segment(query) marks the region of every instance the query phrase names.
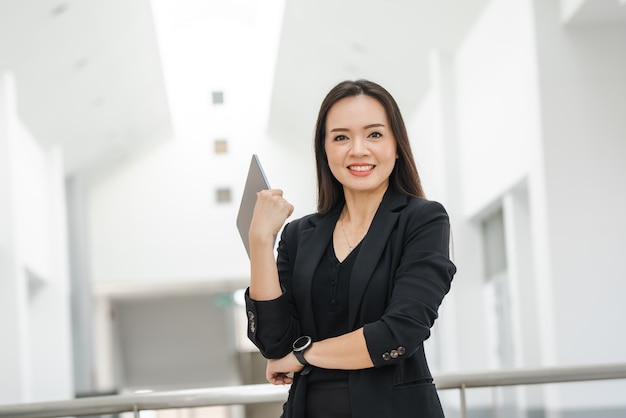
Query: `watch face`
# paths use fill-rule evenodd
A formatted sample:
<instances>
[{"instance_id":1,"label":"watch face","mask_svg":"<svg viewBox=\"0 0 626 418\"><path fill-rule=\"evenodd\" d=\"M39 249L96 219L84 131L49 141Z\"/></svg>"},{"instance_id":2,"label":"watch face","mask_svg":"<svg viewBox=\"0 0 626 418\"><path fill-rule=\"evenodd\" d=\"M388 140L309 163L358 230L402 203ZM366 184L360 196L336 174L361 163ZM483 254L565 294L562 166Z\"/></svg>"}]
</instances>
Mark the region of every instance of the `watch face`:
<instances>
[{"instance_id":1,"label":"watch face","mask_svg":"<svg viewBox=\"0 0 626 418\"><path fill-rule=\"evenodd\" d=\"M307 348L311 343L311 338L308 336L303 336L294 341L293 345L293 349L296 351L301 351Z\"/></svg>"}]
</instances>

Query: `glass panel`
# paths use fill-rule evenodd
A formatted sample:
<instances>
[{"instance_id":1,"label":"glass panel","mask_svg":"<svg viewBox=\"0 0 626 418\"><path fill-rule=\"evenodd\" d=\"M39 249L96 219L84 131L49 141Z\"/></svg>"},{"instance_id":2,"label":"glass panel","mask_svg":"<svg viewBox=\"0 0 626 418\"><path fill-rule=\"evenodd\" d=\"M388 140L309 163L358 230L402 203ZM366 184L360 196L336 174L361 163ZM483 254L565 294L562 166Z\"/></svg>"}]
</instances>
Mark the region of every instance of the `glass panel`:
<instances>
[{"instance_id":1,"label":"glass panel","mask_svg":"<svg viewBox=\"0 0 626 418\"><path fill-rule=\"evenodd\" d=\"M507 267L506 258L506 250L504 226L502 209L500 208L493 214L485 219L482 224L484 248L485 271L487 280L489 280L499 273L505 271Z\"/></svg>"}]
</instances>

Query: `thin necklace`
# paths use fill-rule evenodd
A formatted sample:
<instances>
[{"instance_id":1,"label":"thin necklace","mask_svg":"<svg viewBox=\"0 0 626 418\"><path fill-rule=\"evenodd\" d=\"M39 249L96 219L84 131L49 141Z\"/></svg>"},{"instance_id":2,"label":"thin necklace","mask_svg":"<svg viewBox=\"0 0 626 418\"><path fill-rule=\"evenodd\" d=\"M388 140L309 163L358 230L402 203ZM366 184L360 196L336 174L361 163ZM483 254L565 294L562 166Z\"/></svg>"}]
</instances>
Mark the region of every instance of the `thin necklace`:
<instances>
[{"instance_id":1,"label":"thin necklace","mask_svg":"<svg viewBox=\"0 0 626 418\"><path fill-rule=\"evenodd\" d=\"M356 247L352 245L351 245L349 241L348 237L344 228L343 219L340 218L339 220L342 232L347 245L348 245L349 251L350 252ZM362 238L357 242L357 246L360 243L363 238Z\"/></svg>"},{"instance_id":2,"label":"thin necklace","mask_svg":"<svg viewBox=\"0 0 626 418\"><path fill-rule=\"evenodd\" d=\"M347 236L346 232L344 228L343 221L344 220L340 219L340 223L341 229L343 233L345 240L348 246L350 253L354 248L350 243Z\"/></svg>"}]
</instances>

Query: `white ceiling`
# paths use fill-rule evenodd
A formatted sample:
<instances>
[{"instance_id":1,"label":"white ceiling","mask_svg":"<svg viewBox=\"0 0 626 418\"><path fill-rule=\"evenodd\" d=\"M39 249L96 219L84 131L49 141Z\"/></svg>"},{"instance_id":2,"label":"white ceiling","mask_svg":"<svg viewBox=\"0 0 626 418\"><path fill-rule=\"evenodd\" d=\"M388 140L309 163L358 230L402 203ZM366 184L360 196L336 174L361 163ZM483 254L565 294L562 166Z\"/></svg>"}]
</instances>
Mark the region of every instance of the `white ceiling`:
<instances>
[{"instance_id":1,"label":"white ceiling","mask_svg":"<svg viewBox=\"0 0 626 418\"><path fill-rule=\"evenodd\" d=\"M452 0L442 1L420 0L357 0L345 1L323 0L287 0L275 79L269 129L273 137L280 138L305 129L308 138L313 130L317 109L326 92L336 83L344 79L366 78L380 83L394 95L405 115L410 113L419 103L429 84L428 54L433 49L453 51L488 0Z\"/></svg>"},{"instance_id":2,"label":"white ceiling","mask_svg":"<svg viewBox=\"0 0 626 418\"><path fill-rule=\"evenodd\" d=\"M94 168L122 158L127 158L173 136L157 43L149 0L0 0L0 69L14 72L17 82L19 115L38 141L47 146L58 144L64 148L66 170L69 174ZM487 0L452 0L435 2L428 0L286 0L285 12L274 86L269 130L288 131L294 126L309 133L321 95L342 78L369 78L382 83L394 94L406 112L416 105L428 82L427 54L432 47L452 49L462 37L478 12Z\"/></svg>"},{"instance_id":3,"label":"white ceiling","mask_svg":"<svg viewBox=\"0 0 626 418\"><path fill-rule=\"evenodd\" d=\"M613 24L622 25L626 23L626 0L560 0L562 15L566 25L579 27L583 26L590 27L588 26L599 24L604 26Z\"/></svg>"},{"instance_id":4,"label":"white ceiling","mask_svg":"<svg viewBox=\"0 0 626 418\"><path fill-rule=\"evenodd\" d=\"M149 0L0 0L0 71L11 71L16 77L19 115L35 138L45 146L60 144L64 150L67 172L71 173L104 164L109 161L129 157L147 147L172 136L172 132Z\"/></svg>"},{"instance_id":5,"label":"white ceiling","mask_svg":"<svg viewBox=\"0 0 626 418\"><path fill-rule=\"evenodd\" d=\"M70 174L102 165L120 158L126 158L172 136L172 129L149 0L0 0L0 70L9 70L16 75L18 90L18 105L20 116L38 141L47 146L58 144L64 148L66 171ZM283 132L295 123L309 131L321 95L330 85L343 78L368 77L386 84L401 103L414 104L427 83L426 55L432 46L449 48L456 44L486 0L355 0L333 1L286 0L285 17L275 80L270 130L278 124Z\"/></svg>"},{"instance_id":6,"label":"white ceiling","mask_svg":"<svg viewBox=\"0 0 626 418\"><path fill-rule=\"evenodd\" d=\"M64 148L67 172L71 174L127 158L173 136L162 71L149 0L0 0L0 71L13 71L17 81L19 115L35 137L46 146L58 144ZM274 83L269 125L270 134L280 139L290 132L302 132L310 136L319 103L330 87L342 79L369 78L386 86L396 98L405 114L413 110L428 87L428 54L431 49L453 50L488 0L315 0L285 0L285 10ZM619 0L582 1L575 20L598 15L600 2L615 11Z\"/></svg>"}]
</instances>

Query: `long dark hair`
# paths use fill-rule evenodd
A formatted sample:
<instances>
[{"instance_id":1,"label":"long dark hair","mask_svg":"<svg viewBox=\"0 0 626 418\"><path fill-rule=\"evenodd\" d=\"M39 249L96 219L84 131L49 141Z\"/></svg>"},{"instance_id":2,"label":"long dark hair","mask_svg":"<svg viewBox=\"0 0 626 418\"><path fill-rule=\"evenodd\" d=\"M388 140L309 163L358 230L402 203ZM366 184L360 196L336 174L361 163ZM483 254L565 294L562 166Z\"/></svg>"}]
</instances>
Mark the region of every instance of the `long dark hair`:
<instances>
[{"instance_id":1,"label":"long dark hair","mask_svg":"<svg viewBox=\"0 0 626 418\"><path fill-rule=\"evenodd\" d=\"M327 95L321 105L316 124L314 143L318 188L318 197L317 210L322 213L326 213L344 202L343 187L332 174L329 167L325 150L326 124L327 115L331 107L337 102L342 99L363 94L376 99L384 108L397 144L398 158L389 179L390 188L404 195L425 198L411 149L405 125L397 103L388 91L376 83L366 80L357 80L355 81L344 81L335 86Z\"/></svg>"}]
</instances>

